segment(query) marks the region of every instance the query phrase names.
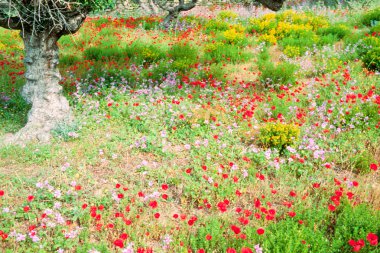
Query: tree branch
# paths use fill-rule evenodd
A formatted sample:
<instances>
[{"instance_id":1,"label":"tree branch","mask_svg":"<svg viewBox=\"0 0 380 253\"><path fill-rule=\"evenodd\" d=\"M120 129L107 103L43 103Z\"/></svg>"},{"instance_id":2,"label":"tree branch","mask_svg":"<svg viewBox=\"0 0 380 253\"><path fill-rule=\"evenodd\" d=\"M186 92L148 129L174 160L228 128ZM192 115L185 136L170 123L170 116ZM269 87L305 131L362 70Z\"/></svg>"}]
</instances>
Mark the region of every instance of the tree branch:
<instances>
[{"instance_id":1,"label":"tree branch","mask_svg":"<svg viewBox=\"0 0 380 253\"><path fill-rule=\"evenodd\" d=\"M14 17L4 18L0 17L0 27L2 27L7 29L16 30L22 30L23 27L20 18L16 17Z\"/></svg>"},{"instance_id":2,"label":"tree branch","mask_svg":"<svg viewBox=\"0 0 380 253\"><path fill-rule=\"evenodd\" d=\"M76 32L79 30L85 20L87 15L87 11L80 11L82 12L77 12L76 15L69 18L68 17L68 21L65 22L64 27L62 31L62 35L75 33ZM66 13L65 17L67 15Z\"/></svg>"},{"instance_id":3,"label":"tree branch","mask_svg":"<svg viewBox=\"0 0 380 253\"><path fill-rule=\"evenodd\" d=\"M281 9L283 4L286 1L284 0L277 0L271 1L273 0L255 0L260 3L266 7L274 11L277 11Z\"/></svg>"}]
</instances>

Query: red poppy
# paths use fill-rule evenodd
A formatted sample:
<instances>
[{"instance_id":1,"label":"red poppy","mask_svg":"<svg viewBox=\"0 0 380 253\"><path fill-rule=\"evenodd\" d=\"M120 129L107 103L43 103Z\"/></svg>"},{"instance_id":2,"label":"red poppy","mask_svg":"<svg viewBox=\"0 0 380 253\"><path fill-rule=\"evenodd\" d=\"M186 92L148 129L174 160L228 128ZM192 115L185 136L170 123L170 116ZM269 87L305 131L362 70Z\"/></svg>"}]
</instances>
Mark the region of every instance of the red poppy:
<instances>
[{"instance_id":1,"label":"red poppy","mask_svg":"<svg viewBox=\"0 0 380 253\"><path fill-rule=\"evenodd\" d=\"M233 248L228 248L226 252L227 253L236 253L236 250Z\"/></svg>"},{"instance_id":2,"label":"red poppy","mask_svg":"<svg viewBox=\"0 0 380 253\"><path fill-rule=\"evenodd\" d=\"M120 239L124 240L128 239L129 236L127 235L129 234L123 233L120 235Z\"/></svg>"},{"instance_id":3,"label":"red poppy","mask_svg":"<svg viewBox=\"0 0 380 253\"><path fill-rule=\"evenodd\" d=\"M151 201L149 204L149 206L153 208L154 209L158 207L157 201Z\"/></svg>"},{"instance_id":4,"label":"red poppy","mask_svg":"<svg viewBox=\"0 0 380 253\"><path fill-rule=\"evenodd\" d=\"M374 171L377 171L378 170L378 166L375 164L370 164L370 169Z\"/></svg>"},{"instance_id":5,"label":"red poppy","mask_svg":"<svg viewBox=\"0 0 380 253\"><path fill-rule=\"evenodd\" d=\"M219 202L217 205L218 208L222 213L227 211L227 204L224 202Z\"/></svg>"},{"instance_id":6,"label":"red poppy","mask_svg":"<svg viewBox=\"0 0 380 253\"><path fill-rule=\"evenodd\" d=\"M335 212L336 208L335 206L330 204L328 207L328 210L333 212L334 210Z\"/></svg>"},{"instance_id":7,"label":"red poppy","mask_svg":"<svg viewBox=\"0 0 380 253\"><path fill-rule=\"evenodd\" d=\"M241 253L253 253L253 251L249 248L244 247L241 249Z\"/></svg>"},{"instance_id":8,"label":"red poppy","mask_svg":"<svg viewBox=\"0 0 380 253\"><path fill-rule=\"evenodd\" d=\"M208 240L208 241L212 239L212 237L209 233L207 236L206 234L206 240Z\"/></svg>"},{"instance_id":9,"label":"red poppy","mask_svg":"<svg viewBox=\"0 0 380 253\"><path fill-rule=\"evenodd\" d=\"M117 247L122 248L124 247L124 244L122 240L120 239L116 239L113 244Z\"/></svg>"},{"instance_id":10,"label":"red poppy","mask_svg":"<svg viewBox=\"0 0 380 253\"><path fill-rule=\"evenodd\" d=\"M373 233L369 233L366 238L367 238L367 239L371 246L375 246L378 245L378 237L377 235Z\"/></svg>"},{"instance_id":11,"label":"red poppy","mask_svg":"<svg viewBox=\"0 0 380 253\"><path fill-rule=\"evenodd\" d=\"M349 242L348 242L351 247L352 247L352 251L354 252L358 252L362 249L361 248L365 246L365 243L363 239L361 239L357 241L353 240L349 240Z\"/></svg>"},{"instance_id":12,"label":"red poppy","mask_svg":"<svg viewBox=\"0 0 380 253\"><path fill-rule=\"evenodd\" d=\"M231 228L235 234L239 234L241 231L242 230L238 227L234 225L232 225Z\"/></svg>"},{"instance_id":13,"label":"red poppy","mask_svg":"<svg viewBox=\"0 0 380 253\"><path fill-rule=\"evenodd\" d=\"M259 235L263 235L265 232L266 231L262 228L258 228L260 229L257 229L257 234Z\"/></svg>"}]
</instances>

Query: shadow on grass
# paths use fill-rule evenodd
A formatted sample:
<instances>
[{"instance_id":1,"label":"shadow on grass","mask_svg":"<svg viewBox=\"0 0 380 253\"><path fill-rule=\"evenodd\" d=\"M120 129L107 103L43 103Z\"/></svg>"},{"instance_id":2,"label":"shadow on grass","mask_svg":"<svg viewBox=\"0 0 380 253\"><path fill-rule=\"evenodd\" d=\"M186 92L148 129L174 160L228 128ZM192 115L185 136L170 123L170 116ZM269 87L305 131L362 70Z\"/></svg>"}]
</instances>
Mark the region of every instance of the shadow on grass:
<instances>
[{"instance_id":1,"label":"shadow on grass","mask_svg":"<svg viewBox=\"0 0 380 253\"><path fill-rule=\"evenodd\" d=\"M27 114L31 107L31 105L27 104L25 100L19 94L9 97L0 94L0 137L7 133L14 133L21 129L25 125L27 121Z\"/></svg>"}]
</instances>

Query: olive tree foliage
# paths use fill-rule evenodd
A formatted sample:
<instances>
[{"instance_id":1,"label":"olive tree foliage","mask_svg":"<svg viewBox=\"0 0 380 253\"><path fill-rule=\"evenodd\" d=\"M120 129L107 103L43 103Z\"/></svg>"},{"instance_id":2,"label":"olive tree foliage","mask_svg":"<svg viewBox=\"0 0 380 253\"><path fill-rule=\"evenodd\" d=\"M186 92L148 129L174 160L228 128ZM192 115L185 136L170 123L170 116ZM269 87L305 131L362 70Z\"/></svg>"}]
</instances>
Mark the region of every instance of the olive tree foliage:
<instances>
[{"instance_id":1,"label":"olive tree foliage","mask_svg":"<svg viewBox=\"0 0 380 253\"><path fill-rule=\"evenodd\" d=\"M0 26L7 29L20 30L20 35L24 44L24 59L26 83L22 89L21 94L27 102L33 104L29 112L26 125L16 133L6 135L3 139L3 143L24 143L30 141L37 141L46 142L50 140L51 136L51 130L55 128L60 123L71 120L72 116L68 101L62 94L62 88L59 84L61 77L57 66L59 62L59 53L57 42L61 36L74 33L79 30L88 14L93 11L108 8L112 5L112 0L4 0L0 0Z\"/></svg>"}]
</instances>

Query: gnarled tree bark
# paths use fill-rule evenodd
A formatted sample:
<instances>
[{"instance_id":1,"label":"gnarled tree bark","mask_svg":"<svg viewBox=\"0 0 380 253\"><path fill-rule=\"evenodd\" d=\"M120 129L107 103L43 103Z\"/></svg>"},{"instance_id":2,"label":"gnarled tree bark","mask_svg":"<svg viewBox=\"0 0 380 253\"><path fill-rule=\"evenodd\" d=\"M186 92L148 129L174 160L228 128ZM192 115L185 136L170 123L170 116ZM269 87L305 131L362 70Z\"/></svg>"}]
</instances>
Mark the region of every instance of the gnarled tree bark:
<instances>
[{"instance_id":1,"label":"gnarled tree bark","mask_svg":"<svg viewBox=\"0 0 380 253\"><path fill-rule=\"evenodd\" d=\"M286 0L255 0L260 3L266 7L274 11L279 11L282 7L285 1Z\"/></svg>"},{"instance_id":2,"label":"gnarled tree bark","mask_svg":"<svg viewBox=\"0 0 380 253\"><path fill-rule=\"evenodd\" d=\"M19 29L24 43L25 52L24 57L24 63L26 70L25 74L26 82L21 93L25 100L33 106L28 114L27 124L15 134L9 134L5 136L4 143L21 144L32 141L47 142L51 139L51 132L58 124L72 119L69 103L62 93L62 88L59 83L61 76L58 68L59 58L59 49L57 43L60 37L66 34L74 33L80 28L84 21L87 13L84 9L79 12L73 11L66 14L65 18L61 23L57 25L36 28L27 23L23 24L19 19L15 18L0 19L0 26L11 29Z\"/></svg>"},{"instance_id":3,"label":"gnarled tree bark","mask_svg":"<svg viewBox=\"0 0 380 253\"><path fill-rule=\"evenodd\" d=\"M183 0L179 0L179 2L177 6L170 8L167 9L168 13L169 14L165 17L163 25L166 27L168 27L172 21L176 20L181 12L189 11L195 7L198 1L199 0L192 0L189 2L185 3L185 1Z\"/></svg>"},{"instance_id":4,"label":"gnarled tree bark","mask_svg":"<svg viewBox=\"0 0 380 253\"><path fill-rule=\"evenodd\" d=\"M14 135L7 138L8 142L16 142L37 140L41 142L46 142L50 139L51 131L60 123L71 119L70 109L68 101L62 94L62 88L59 84L61 77L57 66L59 61L59 52L57 42L62 35L55 33L49 33L49 31L43 31L34 36L31 32L25 31L20 33L24 41L25 49L24 63L26 68L25 76L26 82L22 90L22 95L27 102L32 104L32 107L28 114L27 124Z\"/></svg>"}]
</instances>

